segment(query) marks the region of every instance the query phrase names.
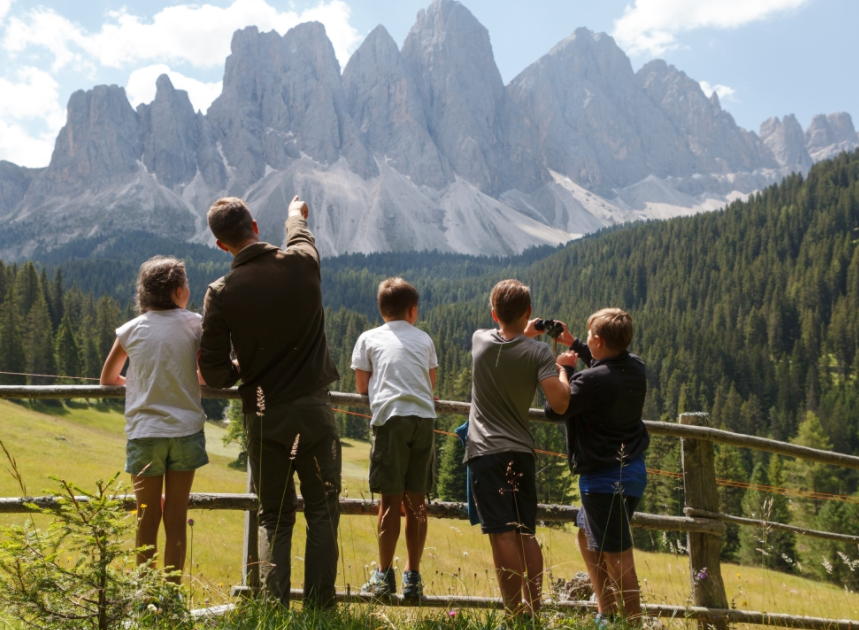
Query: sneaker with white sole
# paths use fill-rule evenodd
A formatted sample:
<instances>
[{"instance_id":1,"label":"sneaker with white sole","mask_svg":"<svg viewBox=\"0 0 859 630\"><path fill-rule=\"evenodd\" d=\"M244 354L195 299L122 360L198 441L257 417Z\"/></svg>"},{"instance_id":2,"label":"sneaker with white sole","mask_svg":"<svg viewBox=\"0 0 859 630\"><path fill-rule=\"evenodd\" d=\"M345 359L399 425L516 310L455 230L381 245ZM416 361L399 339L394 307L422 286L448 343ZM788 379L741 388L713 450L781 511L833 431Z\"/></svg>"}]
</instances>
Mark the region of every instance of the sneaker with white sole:
<instances>
[{"instance_id":1,"label":"sneaker with white sole","mask_svg":"<svg viewBox=\"0 0 859 630\"><path fill-rule=\"evenodd\" d=\"M396 586L394 569L390 567L387 571L381 572L377 569L373 571L368 582L362 586L361 592L371 594L375 597L389 597L396 594Z\"/></svg>"}]
</instances>

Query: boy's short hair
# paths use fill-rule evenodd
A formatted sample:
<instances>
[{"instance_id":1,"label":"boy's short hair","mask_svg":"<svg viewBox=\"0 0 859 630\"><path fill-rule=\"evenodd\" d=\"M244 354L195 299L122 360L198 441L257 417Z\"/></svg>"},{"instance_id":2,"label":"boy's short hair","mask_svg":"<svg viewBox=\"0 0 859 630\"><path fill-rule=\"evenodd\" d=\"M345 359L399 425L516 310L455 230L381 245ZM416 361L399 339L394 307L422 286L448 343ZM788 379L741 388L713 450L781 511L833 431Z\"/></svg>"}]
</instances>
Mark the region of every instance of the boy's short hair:
<instances>
[{"instance_id":1,"label":"boy's short hair","mask_svg":"<svg viewBox=\"0 0 859 630\"><path fill-rule=\"evenodd\" d=\"M216 239L229 246L235 246L255 236L253 229L253 219L248 207L243 200L236 197L225 197L214 202L208 211L207 220L209 227Z\"/></svg>"},{"instance_id":2,"label":"boy's short hair","mask_svg":"<svg viewBox=\"0 0 859 630\"><path fill-rule=\"evenodd\" d=\"M419 302L419 294L416 288L398 276L386 279L380 283L377 294L379 310L383 317L391 319L405 319L411 306L417 306Z\"/></svg>"},{"instance_id":3,"label":"boy's short hair","mask_svg":"<svg viewBox=\"0 0 859 630\"><path fill-rule=\"evenodd\" d=\"M151 311L171 310L179 307L173 301L173 292L186 284L186 271L184 263L172 257L156 256L141 264L137 282L135 304L138 312L142 314Z\"/></svg>"},{"instance_id":4,"label":"boy's short hair","mask_svg":"<svg viewBox=\"0 0 859 630\"><path fill-rule=\"evenodd\" d=\"M608 349L615 353L620 353L627 349L633 337L633 324L632 317L624 311L618 308L604 308L594 313L588 318L587 325L592 334L597 335L602 339Z\"/></svg>"},{"instance_id":5,"label":"boy's short hair","mask_svg":"<svg viewBox=\"0 0 859 630\"><path fill-rule=\"evenodd\" d=\"M531 305L531 297L529 287L514 279L507 279L498 283L493 287L490 297L490 305L499 320L506 324L512 324L523 316Z\"/></svg>"}]
</instances>

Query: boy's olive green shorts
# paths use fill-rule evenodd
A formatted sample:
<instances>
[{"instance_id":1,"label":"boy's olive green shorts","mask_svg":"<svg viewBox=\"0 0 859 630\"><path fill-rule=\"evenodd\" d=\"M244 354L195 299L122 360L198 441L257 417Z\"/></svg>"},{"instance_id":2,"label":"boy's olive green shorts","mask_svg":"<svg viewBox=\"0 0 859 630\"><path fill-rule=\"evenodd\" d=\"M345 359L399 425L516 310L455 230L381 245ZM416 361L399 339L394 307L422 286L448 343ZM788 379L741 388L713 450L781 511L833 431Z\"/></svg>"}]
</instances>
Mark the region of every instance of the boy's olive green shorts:
<instances>
[{"instance_id":1,"label":"boy's olive green shorts","mask_svg":"<svg viewBox=\"0 0 859 630\"><path fill-rule=\"evenodd\" d=\"M392 416L382 426L372 426L372 445L370 457L369 484L371 492L383 495L399 495L407 491L417 494L427 494L432 486L432 467L434 455L434 418L423 418L415 416Z\"/></svg>"}]
</instances>

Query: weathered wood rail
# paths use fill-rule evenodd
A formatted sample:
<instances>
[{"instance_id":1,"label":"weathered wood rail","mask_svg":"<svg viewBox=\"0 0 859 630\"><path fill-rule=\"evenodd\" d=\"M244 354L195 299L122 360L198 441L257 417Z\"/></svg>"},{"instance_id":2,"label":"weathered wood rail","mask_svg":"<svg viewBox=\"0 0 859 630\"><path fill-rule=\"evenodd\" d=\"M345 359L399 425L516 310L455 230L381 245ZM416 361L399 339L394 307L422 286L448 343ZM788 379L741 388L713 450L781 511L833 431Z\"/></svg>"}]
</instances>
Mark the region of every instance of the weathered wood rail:
<instances>
[{"instance_id":1,"label":"weathered wood rail","mask_svg":"<svg viewBox=\"0 0 859 630\"><path fill-rule=\"evenodd\" d=\"M642 604L644 614L649 617L696 621L710 625L717 619L725 619L730 623L740 623L812 630L857 630L856 621L823 618L731 609L718 609L689 606L685 607L668 605ZM425 596L419 604L424 607L451 610L460 608L479 609L504 609L501 598L493 598L466 596ZM395 596L383 602L361 593L337 592L336 602L353 604L403 606L415 606L412 602L404 601L402 596ZM597 603L587 601L557 600L545 599L544 610L584 614L597 612ZM195 619L224 614L235 609L234 603L216 607L191 611ZM303 590L293 589L290 593L291 600L303 600Z\"/></svg>"},{"instance_id":2,"label":"weathered wood rail","mask_svg":"<svg viewBox=\"0 0 859 630\"><path fill-rule=\"evenodd\" d=\"M640 513L634 515L632 525L637 528L686 532L690 564L690 578L693 606L647 605L647 615L698 621L699 630L710 628L725 630L730 622L814 629L856 630L859 621L819 618L730 609L722 580L719 555L726 522L746 526L771 529L842 542L859 542L859 537L807 529L784 524L719 513L712 444L717 443L753 449L830 465L859 470L859 457L815 449L754 436L748 436L711 428L706 414L681 414L679 424L645 421L650 434L681 438L685 508L683 517ZM245 533L242 556L243 586L234 590L255 592L260 587L258 565L258 503L249 474L246 494L193 493L189 500L189 509L220 509L245 511ZM0 386L0 399L93 398L124 398L126 388L83 385L52 386ZM425 597L419 604L426 607L501 608L501 599L474 597ZM57 497L0 498L0 513L22 513L57 506ZM537 518L543 522L570 522L575 520L579 508L565 505L539 505ZM432 502L427 505L427 516L451 519L468 519L465 503ZM341 514L351 515L377 515L378 501L358 499L340 499ZM368 397L355 394L331 392L332 403L341 406L369 408ZM470 404L456 401L436 401L438 413L468 415ZM589 602L551 601L551 607L562 610L589 612L596 606ZM237 399L237 390L215 390L203 387L203 397ZM366 595L348 592L337 594L338 602L369 603ZM542 410L530 409L530 420L559 424L546 418ZM134 509L134 498L124 495L125 508ZM389 604L414 605L394 597ZM301 600L302 590L293 590L290 597ZM702 580L699 576L705 567L707 576ZM299 498L299 510L303 510L303 501Z\"/></svg>"}]
</instances>

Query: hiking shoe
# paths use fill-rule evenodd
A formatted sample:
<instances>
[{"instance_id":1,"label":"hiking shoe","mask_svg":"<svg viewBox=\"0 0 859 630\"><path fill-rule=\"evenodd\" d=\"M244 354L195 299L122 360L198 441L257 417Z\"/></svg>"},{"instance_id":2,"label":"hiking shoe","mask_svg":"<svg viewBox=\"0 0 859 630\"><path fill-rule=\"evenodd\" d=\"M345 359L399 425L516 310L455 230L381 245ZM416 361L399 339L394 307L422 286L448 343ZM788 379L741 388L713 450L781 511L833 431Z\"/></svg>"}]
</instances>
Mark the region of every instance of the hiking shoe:
<instances>
[{"instance_id":1,"label":"hiking shoe","mask_svg":"<svg viewBox=\"0 0 859 630\"><path fill-rule=\"evenodd\" d=\"M403 572L402 577L402 597L408 599L419 599L423 597L423 585L420 573L416 571L408 570Z\"/></svg>"},{"instance_id":2,"label":"hiking shoe","mask_svg":"<svg viewBox=\"0 0 859 630\"><path fill-rule=\"evenodd\" d=\"M361 592L371 594L375 597L388 597L396 594L396 586L394 569L391 568L384 572L380 572L377 568L372 572L369 581L362 586Z\"/></svg>"}]
</instances>

